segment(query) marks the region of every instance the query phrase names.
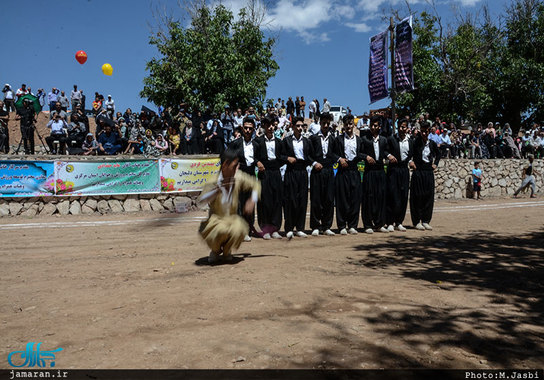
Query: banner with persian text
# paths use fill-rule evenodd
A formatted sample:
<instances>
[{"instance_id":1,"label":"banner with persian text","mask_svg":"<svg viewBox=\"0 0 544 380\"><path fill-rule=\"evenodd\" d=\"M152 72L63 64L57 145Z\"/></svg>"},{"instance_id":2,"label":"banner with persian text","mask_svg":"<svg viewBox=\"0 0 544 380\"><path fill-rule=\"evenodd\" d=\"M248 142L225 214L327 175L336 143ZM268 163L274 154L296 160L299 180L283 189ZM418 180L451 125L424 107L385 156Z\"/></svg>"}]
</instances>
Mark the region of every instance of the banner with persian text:
<instances>
[{"instance_id":1,"label":"banner with persian text","mask_svg":"<svg viewBox=\"0 0 544 380\"><path fill-rule=\"evenodd\" d=\"M121 160L117 161L55 161L55 173L56 195L63 195L80 196L87 195L106 195L148 193L160 193L159 165L157 160Z\"/></svg>"},{"instance_id":2,"label":"banner with persian text","mask_svg":"<svg viewBox=\"0 0 544 380\"><path fill-rule=\"evenodd\" d=\"M176 192L201 191L206 181L214 178L218 175L220 167L220 158L211 158L207 159L161 159L159 164L160 168L161 192Z\"/></svg>"},{"instance_id":3,"label":"banner with persian text","mask_svg":"<svg viewBox=\"0 0 544 380\"><path fill-rule=\"evenodd\" d=\"M414 90L413 65L412 36L412 16L406 18L396 25L396 31L395 66L395 91L399 93Z\"/></svg>"},{"instance_id":4,"label":"banner with persian text","mask_svg":"<svg viewBox=\"0 0 544 380\"><path fill-rule=\"evenodd\" d=\"M54 163L45 161L8 161L0 161L0 197L29 197L54 195L55 188L53 184L54 182Z\"/></svg>"},{"instance_id":5,"label":"banner with persian text","mask_svg":"<svg viewBox=\"0 0 544 380\"><path fill-rule=\"evenodd\" d=\"M388 96L388 83L387 50L388 45L387 40L388 32L384 31L370 39L369 77L368 86L371 104Z\"/></svg>"}]
</instances>

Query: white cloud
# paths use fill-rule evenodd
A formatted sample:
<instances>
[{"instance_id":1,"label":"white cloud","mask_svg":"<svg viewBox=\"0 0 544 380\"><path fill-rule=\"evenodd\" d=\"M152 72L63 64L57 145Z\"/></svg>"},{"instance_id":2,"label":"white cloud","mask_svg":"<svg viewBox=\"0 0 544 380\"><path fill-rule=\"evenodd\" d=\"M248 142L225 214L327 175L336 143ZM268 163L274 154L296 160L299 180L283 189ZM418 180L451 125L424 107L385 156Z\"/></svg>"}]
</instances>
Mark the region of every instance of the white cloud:
<instances>
[{"instance_id":1,"label":"white cloud","mask_svg":"<svg viewBox=\"0 0 544 380\"><path fill-rule=\"evenodd\" d=\"M344 27L348 27L359 33L367 33L373 30L372 23L381 21L381 9L390 6L394 7L403 5L406 0L275 0L268 4L268 10L264 20L269 28L297 34L307 43L329 41L329 34L322 29L327 27L327 32ZM232 10L236 16L240 9L247 5L247 0L212 0L215 4L221 3ZM445 0L445 2L456 3L466 7L474 6L483 0ZM427 0L407 0L409 5L425 4ZM331 29L327 23L335 22Z\"/></svg>"},{"instance_id":2,"label":"white cloud","mask_svg":"<svg viewBox=\"0 0 544 380\"><path fill-rule=\"evenodd\" d=\"M345 25L355 30L355 32L362 33L366 33L371 31L373 29L366 23L346 23Z\"/></svg>"}]
</instances>

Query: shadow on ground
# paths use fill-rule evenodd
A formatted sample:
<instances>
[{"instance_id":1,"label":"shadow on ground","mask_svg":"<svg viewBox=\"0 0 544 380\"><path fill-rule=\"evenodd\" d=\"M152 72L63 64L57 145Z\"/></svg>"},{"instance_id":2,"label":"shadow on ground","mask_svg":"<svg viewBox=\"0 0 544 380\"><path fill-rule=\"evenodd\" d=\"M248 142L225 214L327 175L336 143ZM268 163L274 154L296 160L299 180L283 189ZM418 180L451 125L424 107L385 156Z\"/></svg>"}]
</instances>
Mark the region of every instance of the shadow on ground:
<instances>
[{"instance_id":1,"label":"shadow on ground","mask_svg":"<svg viewBox=\"0 0 544 380\"><path fill-rule=\"evenodd\" d=\"M284 300L282 308L245 314L244 321L257 321L271 318L292 324L298 333L300 351L295 355L289 353L290 348L285 346L285 353L275 352L275 359L285 368L509 368L542 368L544 354L544 337L542 323L544 319L544 231L531 232L518 236L506 236L487 231L480 231L447 237L440 236L412 237L358 245L346 260L346 266L350 276L366 275L375 270L395 278L399 276L417 280L416 290L426 283L438 292L444 291L444 302L431 301L399 300L398 294L370 293L362 288L348 296L337 290L330 290L299 308ZM316 339L320 342L301 346Z\"/></svg>"}]
</instances>

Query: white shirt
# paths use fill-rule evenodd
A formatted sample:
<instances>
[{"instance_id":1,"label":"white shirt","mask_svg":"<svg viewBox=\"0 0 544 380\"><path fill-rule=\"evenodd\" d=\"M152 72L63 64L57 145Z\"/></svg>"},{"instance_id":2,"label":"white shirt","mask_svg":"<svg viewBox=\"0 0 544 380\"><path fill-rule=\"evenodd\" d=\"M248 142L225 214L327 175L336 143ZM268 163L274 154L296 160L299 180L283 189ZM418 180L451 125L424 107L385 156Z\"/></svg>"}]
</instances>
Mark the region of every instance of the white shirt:
<instances>
[{"instance_id":1,"label":"white shirt","mask_svg":"<svg viewBox=\"0 0 544 380\"><path fill-rule=\"evenodd\" d=\"M12 90L7 90L9 91L6 91L5 95L5 99L12 100L14 99L14 94Z\"/></svg>"},{"instance_id":2,"label":"white shirt","mask_svg":"<svg viewBox=\"0 0 544 380\"><path fill-rule=\"evenodd\" d=\"M275 140L273 136L272 139L269 140L266 135L264 137L266 146L267 154L269 160L273 160L276 159L275 150Z\"/></svg>"},{"instance_id":3,"label":"white shirt","mask_svg":"<svg viewBox=\"0 0 544 380\"><path fill-rule=\"evenodd\" d=\"M331 106L329 101L326 101L323 105L323 112L325 113L330 112L330 110Z\"/></svg>"},{"instance_id":4,"label":"white shirt","mask_svg":"<svg viewBox=\"0 0 544 380\"><path fill-rule=\"evenodd\" d=\"M316 109L316 105L314 101L312 101L309 106L309 111L313 113L315 113Z\"/></svg>"},{"instance_id":5,"label":"white shirt","mask_svg":"<svg viewBox=\"0 0 544 380\"><path fill-rule=\"evenodd\" d=\"M375 136L377 137L373 138L373 144L375 153L375 157L374 157L377 162L380 156L379 143L379 136Z\"/></svg>"},{"instance_id":6,"label":"white shirt","mask_svg":"<svg viewBox=\"0 0 544 380\"><path fill-rule=\"evenodd\" d=\"M254 149L252 141L246 142L244 138L243 142L244 152L244 156L246 161L246 165L249 166L253 164L254 162Z\"/></svg>"},{"instance_id":7,"label":"white shirt","mask_svg":"<svg viewBox=\"0 0 544 380\"><path fill-rule=\"evenodd\" d=\"M355 135L354 134L351 138L346 134L344 134L345 158L349 161L353 161L356 155L357 150L356 139Z\"/></svg>"},{"instance_id":8,"label":"white shirt","mask_svg":"<svg viewBox=\"0 0 544 380\"><path fill-rule=\"evenodd\" d=\"M115 107L114 104L114 100L112 99L110 100L106 100L104 103L104 104L107 110L108 109L113 109L114 111Z\"/></svg>"},{"instance_id":9,"label":"white shirt","mask_svg":"<svg viewBox=\"0 0 544 380\"><path fill-rule=\"evenodd\" d=\"M298 159L305 160L304 153L303 139L302 135L298 141L294 135L293 137L293 145L295 156Z\"/></svg>"},{"instance_id":10,"label":"white shirt","mask_svg":"<svg viewBox=\"0 0 544 380\"><path fill-rule=\"evenodd\" d=\"M319 133L321 128L319 123L311 123L309 127L309 133L312 135L317 134Z\"/></svg>"},{"instance_id":11,"label":"white shirt","mask_svg":"<svg viewBox=\"0 0 544 380\"><path fill-rule=\"evenodd\" d=\"M431 154L430 147L430 140L428 140L423 150L422 155L422 160L427 163L430 163L430 152Z\"/></svg>"},{"instance_id":12,"label":"white shirt","mask_svg":"<svg viewBox=\"0 0 544 380\"><path fill-rule=\"evenodd\" d=\"M318 135L321 139L321 141L323 157L325 159L328 152L329 140L330 135L324 136L322 132L319 132Z\"/></svg>"},{"instance_id":13,"label":"white shirt","mask_svg":"<svg viewBox=\"0 0 544 380\"><path fill-rule=\"evenodd\" d=\"M400 155L401 161L406 161L408 157L409 151L409 138L408 136L404 136L406 137L401 141L399 142L400 148Z\"/></svg>"},{"instance_id":14,"label":"white shirt","mask_svg":"<svg viewBox=\"0 0 544 380\"><path fill-rule=\"evenodd\" d=\"M369 127L368 120L369 119L366 119L362 118L358 120L357 127L359 130L366 129Z\"/></svg>"},{"instance_id":15,"label":"white shirt","mask_svg":"<svg viewBox=\"0 0 544 380\"><path fill-rule=\"evenodd\" d=\"M47 127L51 128L51 134L62 134L64 133L63 128L67 128L67 123L63 120L58 120L58 121L54 119L48 122Z\"/></svg>"}]
</instances>

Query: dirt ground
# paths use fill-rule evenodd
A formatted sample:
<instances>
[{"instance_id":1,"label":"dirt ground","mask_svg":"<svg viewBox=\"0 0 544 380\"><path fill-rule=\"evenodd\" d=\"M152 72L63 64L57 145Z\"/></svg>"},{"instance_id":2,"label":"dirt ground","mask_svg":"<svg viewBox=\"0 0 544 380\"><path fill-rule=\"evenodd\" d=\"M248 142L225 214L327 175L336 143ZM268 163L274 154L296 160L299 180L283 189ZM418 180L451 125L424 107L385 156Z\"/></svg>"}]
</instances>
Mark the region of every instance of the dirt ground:
<instances>
[{"instance_id":1,"label":"dirt ground","mask_svg":"<svg viewBox=\"0 0 544 380\"><path fill-rule=\"evenodd\" d=\"M419 232L411 228L405 233L300 238L244 243L231 264L209 266L206 259L208 251L197 235L198 224L205 213L173 214L143 213L125 215L16 218L0 218L1 253L0 302L1 368L8 368L7 353L23 349L27 342L43 342L43 350L64 349L56 355L56 368L484 368L542 368L544 364L544 199L513 199L438 201L433 220L434 231Z\"/></svg>"}]
</instances>

